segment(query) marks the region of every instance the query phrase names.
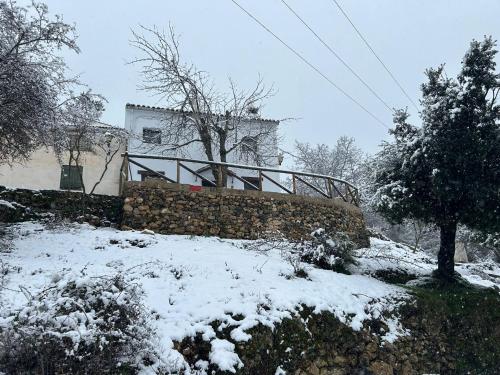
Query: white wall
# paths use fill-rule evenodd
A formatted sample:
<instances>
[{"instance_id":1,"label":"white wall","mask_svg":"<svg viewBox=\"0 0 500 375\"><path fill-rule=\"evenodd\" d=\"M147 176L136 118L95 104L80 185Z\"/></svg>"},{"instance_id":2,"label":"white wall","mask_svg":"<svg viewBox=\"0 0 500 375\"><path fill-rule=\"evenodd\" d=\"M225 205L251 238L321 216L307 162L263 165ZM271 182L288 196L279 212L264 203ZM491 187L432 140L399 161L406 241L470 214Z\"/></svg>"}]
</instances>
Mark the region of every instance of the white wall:
<instances>
[{"instance_id":1,"label":"white wall","mask_svg":"<svg viewBox=\"0 0 500 375\"><path fill-rule=\"evenodd\" d=\"M143 108L136 106L126 106L125 128L130 134L128 150L131 153L169 156L176 157L183 157L201 160L208 160L199 143L194 143L184 148L182 154L174 151L166 151L165 147L147 144L142 141L143 128L162 128L162 122L169 116L178 116L177 112L167 112L161 109ZM167 177L176 180L177 173L176 162L164 160L140 159L134 159L153 170L164 172ZM201 185L201 180L186 170L181 170L181 183L196 185ZM255 171L229 168L240 177L258 177L258 173ZM130 169L129 180L140 180L141 176L138 172L143 169L130 163ZM262 190L279 192L282 190L271 182L264 178ZM238 189L243 189L244 183L232 177L228 177L228 187ZM235 153L228 154L228 163L247 164L240 161ZM205 166L202 164L186 163L189 167L195 171ZM267 172L269 176L279 182L280 178L279 173L273 172ZM210 170L200 173L208 179L214 180ZM278 168L277 156L275 162L272 168ZM278 155L278 149L276 144L275 155Z\"/></svg>"},{"instance_id":2,"label":"white wall","mask_svg":"<svg viewBox=\"0 0 500 375\"><path fill-rule=\"evenodd\" d=\"M61 165L55 155L54 151L50 148L42 148L35 151L27 162L20 164L16 163L11 166L5 165L0 165L0 185L18 188L23 188L39 190L47 189L54 190L60 190ZM96 189L94 193L98 194L113 195L119 195L120 170L122 162L121 153L125 152L126 148L126 144L124 141L122 149L115 156L109 165L106 173L103 179ZM91 190L93 186L99 179L104 167L104 156L97 153L87 152L83 152L80 163L83 167L83 180L87 193ZM68 164L69 155L62 155L62 164Z\"/></svg>"}]
</instances>

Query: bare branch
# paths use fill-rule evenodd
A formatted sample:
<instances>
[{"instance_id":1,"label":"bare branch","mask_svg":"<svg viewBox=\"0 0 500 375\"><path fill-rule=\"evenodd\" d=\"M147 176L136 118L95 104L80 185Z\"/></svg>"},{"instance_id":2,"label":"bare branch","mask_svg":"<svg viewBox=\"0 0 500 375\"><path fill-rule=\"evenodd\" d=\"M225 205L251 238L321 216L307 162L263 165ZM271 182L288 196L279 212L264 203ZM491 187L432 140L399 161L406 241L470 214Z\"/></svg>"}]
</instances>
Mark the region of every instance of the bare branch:
<instances>
[{"instance_id":1,"label":"bare branch","mask_svg":"<svg viewBox=\"0 0 500 375\"><path fill-rule=\"evenodd\" d=\"M239 90L233 80L229 79L229 93L224 93L216 90L208 74L198 69L192 64L183 62L181 57L179 40L171 25L167 32L159 30L155 27L150 28L141 26L138 31L132 31L133 38L130 43L141 54L130 63L140 65L143 82L140 88L161 98L168 108L175 109L182 112L165 111L162 120L161 144L153 146L164 151L181 152L194 142L200 143L208 161L227 161L228 154L235 153L235 157L247 156L245 150L245 137L253 137L258 144L253 153L253 162L259 164L266 163L272 158L276 159L277 141L277 122L259 120L258 116L263 102L274 94L274 87L266 88L260 76L253 89L249 91ZM212 172L219 186L225 185L227 177L227 170L221 178L215 167Z\"/></svg>"}]
</instances>

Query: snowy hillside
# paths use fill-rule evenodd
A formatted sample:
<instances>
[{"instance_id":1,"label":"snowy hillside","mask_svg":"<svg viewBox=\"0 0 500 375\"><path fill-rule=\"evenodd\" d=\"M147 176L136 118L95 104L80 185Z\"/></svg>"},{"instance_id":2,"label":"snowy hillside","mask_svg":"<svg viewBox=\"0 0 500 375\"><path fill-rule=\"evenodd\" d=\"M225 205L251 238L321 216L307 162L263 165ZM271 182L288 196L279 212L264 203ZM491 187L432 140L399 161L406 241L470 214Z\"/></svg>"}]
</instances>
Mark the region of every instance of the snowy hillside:
<instances>
[{"instance_id":1,"label":"snowy hillside","mask_svg":"<svg viewBox=\"0 0 500 375\"><path fill-rule=\"evenodd\" d=\"M22 223L7 229L12 242L0 254L3 267L9 267L4 277L0 309L0 322L4 327L29 304L28 300L49 287L73 280L78 284L84 284L97 277L120 274L144 290L144 308L151 317L161 348L161 362L171 370L182 369L185 364L183 355L174 349L174 343L199 334L211 344L210 361L222 370L234 371L243 364L234 350L234 343L220 338L212 323L217 320L220 329L230 327L232 342L249 340L248 329L259 324L272 326L305 305L319 311L329 311L356 330L361 329L364 320L375 318L385 320L389 330L382 339L390 342L404 334L395 317L380 313L392 311L402 299L408 298L404 288L388 284L369 276L381 269L389 269L396 266L416 275L428 275L435 266L432 260L403 246L373 238L371 248L358 250L358 266L353 267L353 276L306 266L308 278L295 278L291 266L277 250L264 253L248 250L243 247L245 241L224 240L204 237L170 236L109 229L98 229L88 225L53 226L36 223ZM500 274L500 270L492 265L469 266L464 265L457 268L470 282L492 286ZM81 326L68 329L68 337L82 335ZM200 360L197 366L201 373L209 364ZM145 374L152 369L144 368Z\"/></svg>"}]
</instances>

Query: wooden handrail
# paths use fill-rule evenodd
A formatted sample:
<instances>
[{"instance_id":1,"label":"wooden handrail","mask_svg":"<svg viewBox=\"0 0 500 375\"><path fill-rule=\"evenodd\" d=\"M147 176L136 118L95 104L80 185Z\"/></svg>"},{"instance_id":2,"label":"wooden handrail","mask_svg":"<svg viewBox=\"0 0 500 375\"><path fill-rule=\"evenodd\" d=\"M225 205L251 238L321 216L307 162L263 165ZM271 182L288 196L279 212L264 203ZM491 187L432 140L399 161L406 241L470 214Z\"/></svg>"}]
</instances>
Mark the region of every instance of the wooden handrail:
<instances>
[{"instance_id":1,"label":"wooden handrail","mask_svg":"<svg viewBox=\"0 0 500 375\"><path fill-rule=\"evenodd\" d=\"M330 196L312 184L305 180L297 176L295 176L295 178L303 183L307 186L312 189L326 198L330 198Z\"/></svg>"},{"instance_id":2,"label":"wooden handrail","mask_svg":"<svg viewBox=\"0 0 500 375\"><path fill-rule=\"evenodd\" d=\"M334 189L340 196L343 200L347 202L347 200L346 196L343 195L334 183L332 180L331 183ZM332 196L333 198L333 195Z\"/></svg>"},{"instance_id":3,"label":"wooden handrail","mask_svg":"<svg viewBox=\"0 0 500 375\"><path fill-rule=\"evenodd\" d=\"M140 167L156 176L156 177L167 180L167 181L172 183L176 183L177 182L173 180L162 174L157 172L142 164L128 158L128 162L135 165Z\"/></svg>"},{"instance_id":4,"label":"wooden handrail","mask_svg":"<svg viewBox=\"0 0 500 375\"><path fill-rule=\"evenodd\" d=\"M289 170L256 166L252 166L239 164L210 161L199 160L195 159L171 157L160 155L132 154L127 152L120 155L125 158L125 156L135 158L150 159L165 160L187 162L200 164L213 165L217 165L235 168L239 169L256 170L256 171L260 170L266 172L274 172L284 174L293 174L301 176L322 178L325 179L331 179L349 186L357 191L357 187L347 181L332 176L305 172L300 172Z\"/></svg>"},{"instance_id":5,"label":"wooden handrail","mask_svg":"<svg viewBox=\"0 0 500 375\"><path fill-rule=\"evenodd\" d=\"M290 194L296 194L284 186L279 183L275 180L266 174L262 172L260 172L261 176L264 178L265 178L279 187L283 190ZM262 187L262 182L261 185Z\"/></svg>"},{"instance_id":6,"label":"wooden handrail","mask_svg":"<svg viewBox=\"0 0 500 375\"><path fill-rule=\"evenodd\" d=\"M304 172L299 172L274 168L244 165L240 164L200 160L185 158L179 158L160 155L133 154L126 152L121 155L129 162L128 165L133 164L142 168L161 178L173 183L181 183L181 169L184 169L212 186L219 187L213 182L183 163L203 164L210 166L217 166L218 173L222 175L222 168L229 168L251 170L258 172L259 182L259 187L236 175L234 172L227 169L227 174L245 183L258 190L262 190L263 180L266 179L277 186L284 191L290 194L297 194L297 181L301 182L325 198L335 199L335 191L341 199L348 203L359 205L359 193L357 188L347 181L326 175ZM165 160L176 162L176 181L153 170L130 158ZM264 172L270 172L291 175L292 181L292 185L291 190ZM314 178L321 179L325 182L327 193L304 178ZM341 192L337 184L343 185L344 194Z\"/></svg>"},{"instance_id":7,"label":"wooden handrail","mask_svg":"<svg viewBox=\"0 0 500 375\"><path fill-rule=\"evenodd\" d=\"M179 166L185 169L194 175L200 178L201 180L206 182L214 187L217 187L217 185L212 181L203 176L185 165L179 162Z\"/></svg>"},{"instance_id":8,"label":"wooden handrail","mask_svg":"<svg viewBox=\"0 0 500 375\"><path fill-rule=\"evenodd\" d=\"M247 180L237 175L233 172L232 171L228 171L228 175L250 186L254 189L257 190L261 190L261 188L262 184L260 183L258 187Z\"/></svg>"}]
</instances>

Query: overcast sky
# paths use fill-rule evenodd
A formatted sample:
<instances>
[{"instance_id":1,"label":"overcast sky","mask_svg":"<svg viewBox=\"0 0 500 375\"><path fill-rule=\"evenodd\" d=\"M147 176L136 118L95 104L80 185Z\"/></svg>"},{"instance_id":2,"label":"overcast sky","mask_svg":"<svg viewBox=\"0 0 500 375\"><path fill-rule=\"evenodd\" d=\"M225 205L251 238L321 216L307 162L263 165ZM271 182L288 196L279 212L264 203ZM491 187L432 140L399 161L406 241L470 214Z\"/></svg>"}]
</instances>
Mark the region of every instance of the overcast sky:
<instances>
[{"instance_id":1,"label":"overcast sky","mask_svg":"<svg viewBox=\"0 0 500 375\"><path fill-rule=\"evenodd\" d=\"M374 152L382 139L387 138L387 130L340 93L317 73L307 66L228 0L45 0L51 13L62 14L66 22L76 23L82 54L66 54L69 66L96 92L105 96L109 100L102 121L123 127L126 103L165 106L161 102L136 88L141 79L137 67L125 64L138 54L129 44L131 30L140 24L167 29L169 21L181 36L181 51L187 61L210 73L219 90L227 90L227 78L231 77L243 88L251 88L260 73L268 84L274 84L279 92L266 103L263 114L266 118L298 118L281 124L284 149L292 149L294 140L333 144L340 135L352 135L367 152ZM410 95L418 104L420 85L423 81L425 68L445 63L447 75L456 75L462 57L472 39L489 35L500 39L500 0L337 0ZM419 122L416 111L356 34L332 0L286 0L289 4L392 107L409 107L413 120ZM295 17L279 0L237 0L247 9L324 73L385 123L391 124L391 114Z\"/></svg>"}]
</instances>

